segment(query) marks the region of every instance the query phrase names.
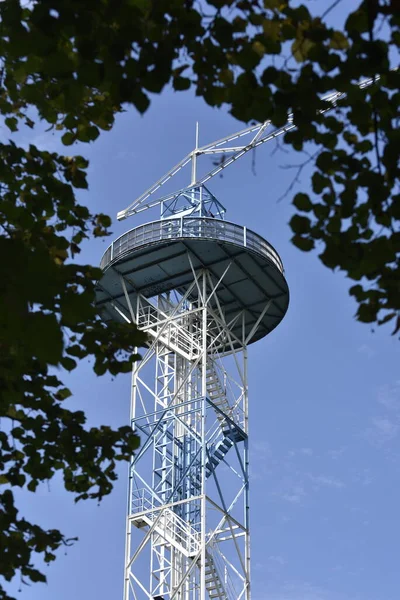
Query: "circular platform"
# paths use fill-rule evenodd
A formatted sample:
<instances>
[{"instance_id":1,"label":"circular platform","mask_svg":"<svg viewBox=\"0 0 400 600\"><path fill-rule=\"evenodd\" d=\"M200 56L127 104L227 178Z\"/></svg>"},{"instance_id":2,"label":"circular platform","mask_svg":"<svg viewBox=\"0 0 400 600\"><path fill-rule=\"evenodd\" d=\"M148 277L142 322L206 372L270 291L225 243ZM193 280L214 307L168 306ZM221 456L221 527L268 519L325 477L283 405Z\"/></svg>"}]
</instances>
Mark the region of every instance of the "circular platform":
<instances>
[{"instance_id":1,"label":"circular platform","mask_svg":"<svg viewBox=\"0 0 400 600\"><path fill-rule=\"evenodd\" d=\"M251 342L258 340L272 331L284 317L289 303L289 292L281 259L273 247L259 235L242 226L218 219L198 217L182 217L155 221L132 229L113 242L103 255L101 262L103 274L96 291L97 304L102 307L105 320L125 321L121 313L130 315L121 280L121 274L127 283L127 289L132 305L137 294L150 298L164 292L175 290L183 295L193 281L192 265L196 271L203 268L208 270L216 282L220 279L229 264L229 268L211 303L216 305L218 301L224 312L226 323L233 322L232 333L242 340L255 330ZM198 294L194 291L188 299L192 302L196 302ZM266 305L270 301L269 308L265 311Z\"/></svg>"}]
</instances>

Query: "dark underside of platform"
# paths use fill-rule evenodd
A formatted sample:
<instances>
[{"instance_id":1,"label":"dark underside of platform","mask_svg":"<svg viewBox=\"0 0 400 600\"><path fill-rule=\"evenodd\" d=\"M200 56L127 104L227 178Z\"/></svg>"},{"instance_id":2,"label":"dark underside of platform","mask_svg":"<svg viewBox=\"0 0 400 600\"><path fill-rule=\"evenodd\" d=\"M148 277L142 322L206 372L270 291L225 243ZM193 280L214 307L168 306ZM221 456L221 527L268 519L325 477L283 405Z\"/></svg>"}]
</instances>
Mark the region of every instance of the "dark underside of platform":
<instances>
[{"instance_id":1,"label":"dark underside of platform","mask_svg":"<svg viewBox=\"0 0 400 600\"><path fill-rule=\"evenodd\" d=\"M220 305L224 310L226 323L232 321L238 313L245 312L245 336L250 332L269 300L273 301L262 319L253 338L252 342L265 336L276 327L283 318L287 310L289 301L289 290L284 276L274 264L266 257L245 247L224 241L205 239L182 238L172 240L163 240L120 255L107 266L97 288L97 303L103 308L104 320L124 320L112 306L111 301L129 316L129 311L122 286L120 274L124 277L132 304L137 293L149 298L164 292L176 290L180 294L184 294L193 281L194 277L188 257L189 252L195 272L203 268L208 270L216 283L223 274L229 263L232 263L218 289L217 297ZM231 330L239 338L243 338L242 320L240 317ZM197 301L197 294L195 290L188 299L193 302ZM215 298L210 304L216 308Z\"/></svg>"}]
</instances>

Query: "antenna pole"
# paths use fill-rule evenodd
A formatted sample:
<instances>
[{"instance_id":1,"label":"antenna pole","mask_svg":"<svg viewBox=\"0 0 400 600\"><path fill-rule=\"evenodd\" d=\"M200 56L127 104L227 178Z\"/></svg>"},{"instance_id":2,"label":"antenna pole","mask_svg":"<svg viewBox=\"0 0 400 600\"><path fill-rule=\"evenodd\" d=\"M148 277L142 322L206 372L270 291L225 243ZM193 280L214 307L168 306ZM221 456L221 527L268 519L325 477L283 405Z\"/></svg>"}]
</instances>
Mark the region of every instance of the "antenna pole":
<instances>
[{"instance_id":1,"label":"antenna pole","mask_svg":"<svg viewBox=\"0 0 400 600\"><path fill-rule=\"evenodd\" d=\"M269 121L251 126L205 146L199 148L199 124L196 122L196 145L193 151L189 152L181 161L124 210L120 211L117 216L118 221L148 209L175 198L177 193L165 196L161 199L154 200L150 198L166 183L191 162L191 188L197 183L199 187L204 184L251 150L297 127L293 121L293 115L289 113L286 125L270 130L271 125ZM204 155L221 156L221 160L208 173L204 174L197 180L197 158ZM336 106L339 99L345 97L345 92L334 92L321 98L331 105L319 111L323 113ZM360 89L368 88L379 80L379 75L371 78L360 81L358 85ZM244 141L245 136L251 136L250 140Z\"/></svg>"},{"instance_id":2,"label":"antenna pole","mask_svg":"<svg viewBox=\"0 0 400 600\"><path fill-rule=\"evenodd\" d=\"M200 123L196 122L195 146L195 148L192 153L192 164L191 181L191 185L194 185L196 181L197 175L197 151L199 147L199 124Z\"/></svg>"}]
</instances>

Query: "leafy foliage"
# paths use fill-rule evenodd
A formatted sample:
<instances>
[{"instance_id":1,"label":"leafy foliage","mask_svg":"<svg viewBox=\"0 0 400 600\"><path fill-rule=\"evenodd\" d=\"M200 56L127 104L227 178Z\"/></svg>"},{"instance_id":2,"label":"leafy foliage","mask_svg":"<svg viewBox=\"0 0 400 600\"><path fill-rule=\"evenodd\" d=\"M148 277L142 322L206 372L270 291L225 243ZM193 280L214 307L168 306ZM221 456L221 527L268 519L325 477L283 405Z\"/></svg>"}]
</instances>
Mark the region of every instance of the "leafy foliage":
<instances>
[{"instance_id":1,"label":"leafy foliage","mask_svg":"<svg viewBox=\"0 0 400 600\"><path fill-rule=\"evenodd\" d=\"M149 94L160 93L168 83L177 91L192 88L212 106L228 105L232 115L241 120L270 120L275 127L283 125L291 111L296 128L284 135L284 142L298 152L311 151L313 170L311 185L294 196L293 243L305 252L317 247L321 261L331 269L341 269L354 283L350 290L358 304L357 319L370 323L395 322L395 332L400 329L399 134L399 72L396 68L400 41L398 1L394 0L365 0L353 6L336 0L322 15L313 15L306 6L285 0L210 0L198 3L193 0L31 0L3 0L0 4L0 112L11 134L23 124L33 128L38 118L60 132L64 145L94 141L102 130L111 129L116 114L128 104L145 113L150 103ZM106 427L86 429L84 414L68 410L66 401L71 393L54 373L73 370L83 357L92 357L96 374L126 372L137 357L132 352L145 341L137 329L103 324L94 307L94 286L100 270L75 260L86 237L107 235L110 219L104 215L93 215L75 199L75 189L87 189L86 173L87 161L81 156L70 157L4 142L0 146L0 250L7 259L0 264L0 415L5 426L0 434L1 523L2 558L0 572L8 581L18 572L24 580L39 581L45 578L33 565L32 555L40 553L47 562L54 559L56 549L68 542L58 530L45 531L19 517L11 489L14 485L32 490L60 470L67 488L79 498L100 498L110 491L115 477L115 461L126 458L139 443L128 427L114 431ZM347 11L345 26L340 30L329 25L330 11L338 6ZM332 111L322 97L336 89L344 94ZM375 78L374 84L363 88L358 85L363 76ZM0 598L9 598L0 588Z\"/></svg>"},{"instance_id":2,"label":"leafy foliage","mask_svg":"<svg viewBox=\"0 0 400 600\"><path fill-rule=\"evenodd\" d=\"M97 314L94 304L94 288L101 271L88 265L73 263L73 257L80 252L80 242L89 235L104 236L110 221L106 215L91 216L87 208L77 203L73 189L87 187L84 167L88 164L82 157L63 157L39 150L31 145L27 151L11 144L0 144L1 201L0 208L0 222L3 232L0 238L0 252L3 258L0 267L0 416L4 425L0 435L0 482L6 489L0 496L0 522L1 570L4 577L10 580L18 570L24 580L43 581L44 577L32 564L31 553L42 553L46 562L54 559L54 549L69 542L58 530L46 531L19 518L10 487L24 487L33 492L40 482L51 479L58 470L63 474L65 488L75 494L77 499L93 498L100 499L111 491L115 475L116 461L128 458L138 445L138 439L129 426L113 430L108 427L86 429L84 412L74 412L63 406L71 392L55 374L56 368L72 371L84 357L92 357L94 370L96 374L127 372L136 358L134 347L144 342L144 336L134 329L113 325L106 327ZM3 590L1 597L7 598Z\"/></svg>"},{"instance_id":3,"label":"leafy foliage","mask_svg":"<svg viewBox=\"0 0 400 600\"><path fill-rule=\"evenodd\" d=\"M321 15L313 15L305 5L294 6L289 0L210 0L199 5L192 0L122 0L118 2L89 0L83 3L78 0L35 1L24 7L16 0L7 0L1 4L0 54L3 58L3 90L0 109L11 131L17 129L20 118L31 124L27 108L34 106L41 118L62 131L65 145L95 140L101 129L111 128L116 114L125 104L132 104L142 113L150 106L149 93L159 93L170 81L177 91L192 87L212 106L228 105L233 115L242 121L270 119L273 125L283 125L291 111L297 128L285 135L285 142L299 152L311 144L319 150L313 178L309 228L298 232L299 219L292 221L295 245L306 251L318 246L322 262L330 268L339 268L358 284L350 289L359 305L358 320L380 323L395 318L399 327L399 238L398 139L399 73L396 69L400 39L398 3L394 0L365 0L351 8L337 0ZM343 31L329 25L329 14L336 6L348 11ZM345 93L335 111L323 112L327 107L321 96L335 90ZM374 86L359 88L360 78L380 76Z\"/></svg>"}]
</instances>

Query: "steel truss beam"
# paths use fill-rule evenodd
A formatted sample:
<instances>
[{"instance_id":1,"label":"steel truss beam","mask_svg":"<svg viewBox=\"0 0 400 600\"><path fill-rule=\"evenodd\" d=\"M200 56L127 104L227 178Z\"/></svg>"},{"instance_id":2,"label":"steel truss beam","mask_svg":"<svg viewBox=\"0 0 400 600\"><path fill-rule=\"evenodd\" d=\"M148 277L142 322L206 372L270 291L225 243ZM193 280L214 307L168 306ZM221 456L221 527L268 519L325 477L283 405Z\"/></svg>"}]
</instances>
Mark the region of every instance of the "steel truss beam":
<instances>
[{"instance_id":1,"label":"steel truss beam","mask_svg":"<svg viewBox=\"0 0 400 600\"><path fill-rule=\"evenodd\" d=\"M287 121L282 127L276 128L272 126L271 121L256 124L202 147L198 147L198 128L196 132L196 145L193 151L191 152L125 209L117 213L117 219L122 220L128 217L159 205L168 205L174 202L179 197L188 193L188 190L197 190L211 179L251 150L286 133L296 127L293 121L293 114L288 114ZM159 190L187 165L192 165L191 184L189 188L185 188L171 194L155 199L154 194ZM215 156L220 155L220 159L214 168L201 177L197 177L197 161L199 157L208 155ZM346 94L340 91L330 93L322 98L326 105L319 112L324 113L334 108L337 104ZM367 88L379 81L379 75L359 82L357 86L361 89Z\"/></svg>"}]
</instances>

